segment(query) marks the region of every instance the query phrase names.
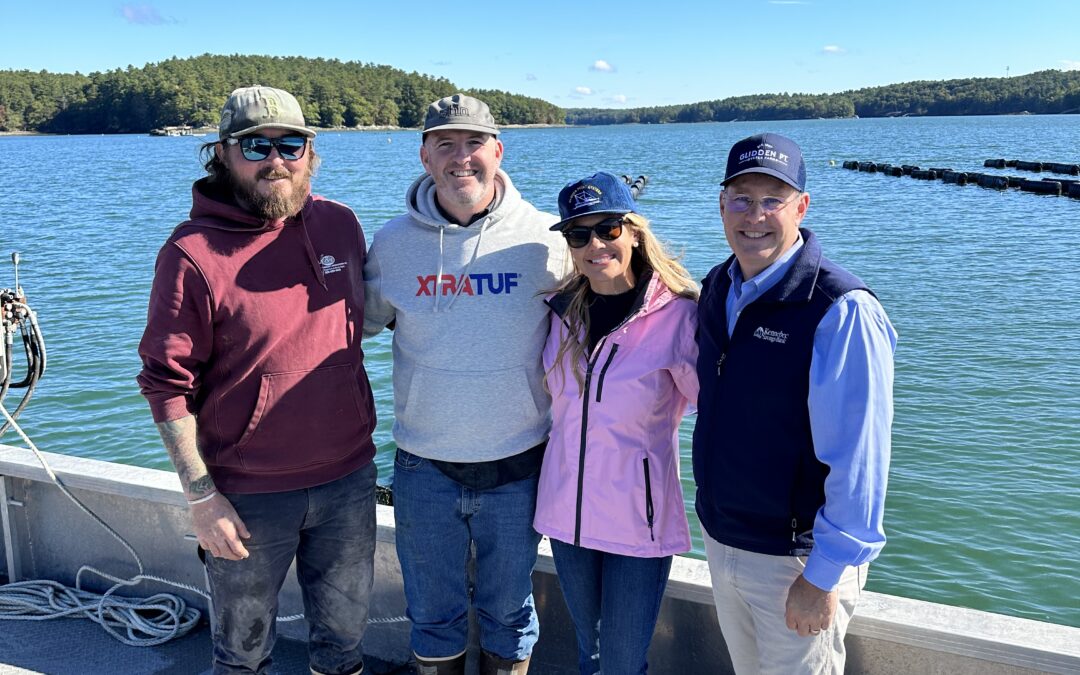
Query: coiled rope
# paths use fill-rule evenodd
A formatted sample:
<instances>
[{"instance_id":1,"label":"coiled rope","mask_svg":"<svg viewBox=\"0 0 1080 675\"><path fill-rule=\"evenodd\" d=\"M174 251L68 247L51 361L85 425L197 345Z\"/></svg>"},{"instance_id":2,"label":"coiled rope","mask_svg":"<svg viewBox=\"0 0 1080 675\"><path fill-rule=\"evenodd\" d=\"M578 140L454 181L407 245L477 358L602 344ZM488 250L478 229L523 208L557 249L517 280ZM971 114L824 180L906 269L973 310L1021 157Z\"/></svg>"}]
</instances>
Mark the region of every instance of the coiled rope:
<instances>
[{"instance_id":1,"label":"coiled rope","mask_svg":"<svg viewBox=\"0 0 1080 675\"><path fill-rule=\"evenodd\" d=\"M131 646L154 646L184 635L198 624L201 614L196 608L188 607L182 598L169 594L158 594L145 599L133 599L113 595L119 588L137 585L145 580L152 580L209 597L204 591L190 585L146 574L140 557L127 541L72 494L52 470L45 458L1 403L0 413L33 452L54 484L85 513L100 525L126 549L136 562L138 574L128 579L119 578L88 565L81 566L76 575L76 585L74 590L50 580L17 582L0 586L0 619L37 621L70 616L81 616L97 623L118 641ZM93 573L114 583L103 595L81 590L83 572Z\"/></svg>"},{"instance_id":2,"label":"coiled rope","mask_svg":"<svg viewBox=\"0 0 1080 675\"><path fill-rule=\"evenodd\" d=\"M81 616L97 623L118 641L131 646L155 646L185 635L197 625L201 617L199 610L188 606L182 598L168 593L157 594L145 599L134 599L113 595L119 588L137 585L145 580L154 581L195 593L210 600L209 594L197 587L145 573L141 558L127 541L72 494L53 471L45 458L1 403L0 413L33 452L54 484L85 513L100 525L124 547L136 562L138 574L128 579L119 578L88 565L81 566L76 575L76 587L72 589L51 580L26 581L0 585L0 619L36 621L75 616ZM93 573L114 583L103 595L80 589L83 572ZM368 618L368 624L389 624L409 621L406 616ZM305 618L303 613L277 617L279 624Z\"/></svg>"}]
</instances>

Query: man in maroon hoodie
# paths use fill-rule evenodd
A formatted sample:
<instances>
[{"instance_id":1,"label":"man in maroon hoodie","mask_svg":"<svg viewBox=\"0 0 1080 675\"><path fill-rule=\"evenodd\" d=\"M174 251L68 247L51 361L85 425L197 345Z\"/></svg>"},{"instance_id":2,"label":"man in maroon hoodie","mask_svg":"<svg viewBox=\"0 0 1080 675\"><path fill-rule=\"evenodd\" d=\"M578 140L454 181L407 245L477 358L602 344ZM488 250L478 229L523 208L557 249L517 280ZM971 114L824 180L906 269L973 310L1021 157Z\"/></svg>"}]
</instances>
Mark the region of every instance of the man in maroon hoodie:
<instances>
[{"instance_id":1,"label":"man in maroon hoodie","mask_svg":"<svg viewBox=\"0 0 1080 675\"><path fill-rule=\"evenodd\" d=\"M344 205L310 194L310 178L320 162L296 98L282 90L254 85L233 91L222 110L218 140L203 147L208 175L194 184L190 219L179 225L158 254L147 325L139 350L144 365L138 380L187 497L212 594L213 673L263 673L268 668L275 635L276 596L295 555L309 629L311 672L340 675L362 672L362 644L372 583L375 528L374 404L361 349L364 303L365 238L355 215Z\"/></svg>"}]
</instances>

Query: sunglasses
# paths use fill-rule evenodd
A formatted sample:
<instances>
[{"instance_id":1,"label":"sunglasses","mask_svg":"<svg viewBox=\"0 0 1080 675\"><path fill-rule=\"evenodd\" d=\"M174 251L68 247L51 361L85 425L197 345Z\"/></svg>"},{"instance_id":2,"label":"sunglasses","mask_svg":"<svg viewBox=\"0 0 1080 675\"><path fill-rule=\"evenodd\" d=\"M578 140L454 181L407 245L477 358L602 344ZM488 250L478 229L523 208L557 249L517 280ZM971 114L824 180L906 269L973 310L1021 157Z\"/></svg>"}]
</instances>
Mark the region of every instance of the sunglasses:
<instances>
[{"instance_id":1,"label":"sunglasses","mask_svg":"<svg viewBox=\"0 0 1080 675\"><path fill-rule=\"evenodd\" d=\"M272 150L276 148L283 160L297 160L303 156L307 146L307 139L302 135L289 135L276 138L270 138L254 135L238 138L227 138L224 142L229 145L239 144L244 158L250 161L260 161L268 158Z\"/></svg>"},{"instance_id":2,"label":"sunglasses","mask_svg":"<svg viewBox=\"0 0 1080 675\"><path fill-rule=\"evenodd\" d=\"M787 199L782 199L774 197L767 197L757 200L745 195L738 195L727 197L726 201L728 209L735 213L745 213L749 211L756 202L761 208L762 212L766 215L773 215L781 210L796 199L800 193L796 192L793 196Z\"/></svg>"},{"instance_id":3,"label":"sunglasses","mask_svg":"<svg viewBox=\"0 0 1080 675\"><path fill-rule=\"evenodd\" d=\"M623 219L620 215L603 220L594 226L574 226L564 229L562 233L566 240L569 247L574 248L581 248L589 244L594 233L602 241L614 241L621 236L623 225Z\"/></svg>"}]
</instances>

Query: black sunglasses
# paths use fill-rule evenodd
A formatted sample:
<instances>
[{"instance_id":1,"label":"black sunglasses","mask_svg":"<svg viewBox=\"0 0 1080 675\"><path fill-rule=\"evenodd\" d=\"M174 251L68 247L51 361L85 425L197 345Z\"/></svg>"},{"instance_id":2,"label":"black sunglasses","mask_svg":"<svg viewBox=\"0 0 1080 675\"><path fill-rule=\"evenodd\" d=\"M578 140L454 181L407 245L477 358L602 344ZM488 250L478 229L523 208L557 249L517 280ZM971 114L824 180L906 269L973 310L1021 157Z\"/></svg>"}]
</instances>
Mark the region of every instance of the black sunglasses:
<instances>
[{"instance_id":1,"label":"black sunglasses","mask_svg":"<svg viewBox=\"0 0 1080 675\"><path fill-rule=\"evenodd\" d=\"M307 146L307 139L302 135L289 135L276 138L269 138L262 136L251 135L240 138L227 138L224 142L229 145L239 144L244 158L250 161L260 161L266 159L275 147L283 160L297 160L303 156Z\"/></svg>"},{"instance_id":2,"label":"black sunglasses","mask_svg":"<svg viewBox=\"0 0 1080 675\"><path fill-rule=\"evenodd\" d=\"M569 247L574 248L582 248L590 242L593 234L603 241L614 241L621 236L623 225L623 216L616 216L604 220L593 226L574 226L564 229L562 233L566 240Z\"/></svg>"}]
</instances>

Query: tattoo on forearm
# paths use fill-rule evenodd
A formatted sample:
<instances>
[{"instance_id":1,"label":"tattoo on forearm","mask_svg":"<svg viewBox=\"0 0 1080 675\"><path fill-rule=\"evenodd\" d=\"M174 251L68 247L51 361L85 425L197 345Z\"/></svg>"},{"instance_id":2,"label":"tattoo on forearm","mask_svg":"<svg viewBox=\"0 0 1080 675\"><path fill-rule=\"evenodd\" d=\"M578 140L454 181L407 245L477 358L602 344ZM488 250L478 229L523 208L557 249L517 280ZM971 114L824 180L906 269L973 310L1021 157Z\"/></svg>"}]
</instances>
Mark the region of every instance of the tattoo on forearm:
<instances>
[{"instance_id":1,"label":"tattoo on forearm","mask_svg":"<svg viewBox=\"0 0 1080 675\"><path fill-rule=\"evenodd\" d=\"M185 493L191 497L203 496L214 491L216 487L197 448L195 419L192 415L181 419L157 424L165 448L176 470Z\"/></svg>"},{"instance_id":2,"label":"tattoo on forearm","mask_svg":"<svg viewBox=\"0 0 1080 675\"><path fill-rule=\"evenodd\" d=\"M202 496L213 492L216 488L214 483L208 474L190 481L186 491L193 496Z\"/></svg>"}]
</instances>

